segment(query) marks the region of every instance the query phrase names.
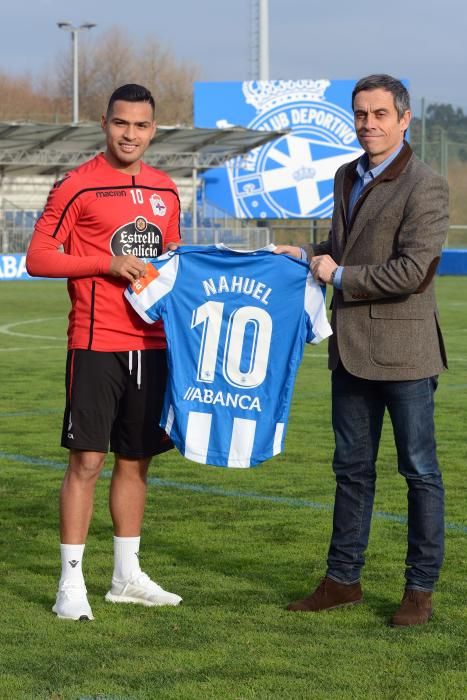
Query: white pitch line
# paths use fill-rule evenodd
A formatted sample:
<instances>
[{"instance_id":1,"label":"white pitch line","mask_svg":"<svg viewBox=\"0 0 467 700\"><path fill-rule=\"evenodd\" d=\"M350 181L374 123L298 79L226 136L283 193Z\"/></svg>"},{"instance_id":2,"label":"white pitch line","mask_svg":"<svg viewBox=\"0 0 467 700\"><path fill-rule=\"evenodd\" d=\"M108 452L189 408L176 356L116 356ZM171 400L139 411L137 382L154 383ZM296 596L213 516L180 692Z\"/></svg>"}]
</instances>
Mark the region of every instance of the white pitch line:
<instances>
[{"instance_id":1,"label":"white pitch line","mask_svg":"<svg viewBox=\"0 0 467 700\"><path fill-rule=\"evenodd\" d=\"M0 348L0 352L12 352L31 351L36 352L34 351L40 350L57 349L61 349L60 345L56 344L57 345L35 346L14 347L8 348ZM65 343L61 348L66 349Z\"/></svg>"},{"instance_id":2,"label":"white pitch line","mask_svg":"<svg viewBox=\"0 0 467 700\"><path fill-rule=\"evenodd\" d=\"M63 340L63 336L59 337L54 336L38 335L31 334L12 331L11 329L18 326L37 323L42 323L48 321L59 319L63 319L63 316L56 316L50 317L20 321L0 326L0 332L6 335L19 337L39 339L42 340Z\"/></svg>"}]
</instances>

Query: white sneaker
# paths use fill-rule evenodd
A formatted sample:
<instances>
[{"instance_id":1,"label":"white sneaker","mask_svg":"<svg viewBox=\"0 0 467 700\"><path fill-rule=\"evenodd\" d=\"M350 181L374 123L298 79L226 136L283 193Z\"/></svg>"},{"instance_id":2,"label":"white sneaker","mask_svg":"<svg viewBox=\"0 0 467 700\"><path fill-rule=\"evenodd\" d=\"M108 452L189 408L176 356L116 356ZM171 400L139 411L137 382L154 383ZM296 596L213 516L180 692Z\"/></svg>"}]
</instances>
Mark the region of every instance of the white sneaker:
<instances>
[{"instance_id":1,"label":"white sneaker","mask_svg":"<svg viewBox=\"0 0 467 700\"><path fill-rule=\"evenodd\" d=\"M176 594L165 591L156 583L151 580L148 575L143 572L140 572L127 581L118 581L112 578L112 586L110 591L105 596L105 601L116 603L130 603L141 604L147 606L161 606L168 605L175 606L182 602L182 598Z\"/></svg>"},{"instance_id":2,"label":"white sneaker","mask_svg":"<svg viewBox=\"0 0 467 700\"><path fill-rule=\"evenodd\" d=\"M87 599L87 592L84 583L78 583L65 580L59 587L55 604L51 610L56 614L58 618L84 621L85 620L95 620L91 608Z\"/></svg>"}]
</instances>

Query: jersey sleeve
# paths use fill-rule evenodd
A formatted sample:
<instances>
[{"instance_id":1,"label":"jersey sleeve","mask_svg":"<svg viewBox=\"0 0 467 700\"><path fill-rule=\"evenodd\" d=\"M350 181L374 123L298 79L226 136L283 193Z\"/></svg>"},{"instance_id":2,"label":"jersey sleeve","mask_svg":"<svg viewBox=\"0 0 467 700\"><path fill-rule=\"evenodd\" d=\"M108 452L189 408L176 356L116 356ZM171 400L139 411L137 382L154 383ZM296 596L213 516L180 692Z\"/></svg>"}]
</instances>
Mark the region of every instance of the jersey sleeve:
<instances>
[{"instance_id":1,"label":"jersey sleeve","mask_svg":"<svg viewBox=\"0 0 467 700\"><path fill-rule=\"evenodd\" d=\"M125 290L124 296L143 320L150 324L160 319L168 298L174 287L177 278L180 256L173 253L168 253L147 263L145 277L141 278Z\"/></svg>"},{"instance_id":2,"label":"jersey sleeve","mask_svg":"<svg viewBox=\"0 0 467 700\"><path fill-rule=\"evenodd\" d=\"M59 248L66 243L81 213L81 200L76 195L73 176L69 176L56 183L50 191L45 208L36 225L26 256L26 266L28 273L32 276L57 277L77 277L108 274L111 260L111 255L81 256L73 255L62 252Z\"/></svg>"},{"instance_id":3,"label":"jersey sleeve","mask_svg":"<svg viewBox=\"0 0 467 700\"><path fill-rule=\"evenodd\" d=\"M65 277L71 278L107 274L109 270L111 257L105 256L76 256L67 254L59 250L60 241L46 233L36 229L31 240L26 257L26 269L31 276L58 278Z\"/></svg>"},{"instance_id":4,"label":"jersey sleeve","mask_svg":"<svg viewBox=\"0 0 467 700\"><path fill-rule=\"evenodd\" d=\"M326 317L325 298L326 292L324 287L320 286L314 279L311 273L308 273L305 288L304 308L306 318L307 330L306 343L317 344L332 334L331 327Z\"/></svg>"}]
</instances>

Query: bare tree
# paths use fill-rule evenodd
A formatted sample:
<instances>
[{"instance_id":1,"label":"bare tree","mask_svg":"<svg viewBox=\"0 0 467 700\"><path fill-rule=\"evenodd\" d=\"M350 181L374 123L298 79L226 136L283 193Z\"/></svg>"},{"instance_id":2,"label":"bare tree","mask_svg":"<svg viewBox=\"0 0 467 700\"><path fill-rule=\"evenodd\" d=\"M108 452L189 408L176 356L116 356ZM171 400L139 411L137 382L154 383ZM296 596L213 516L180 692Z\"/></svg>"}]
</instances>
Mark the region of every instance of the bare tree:
<instances>
[{"instance_id":1,"label":"bare tree","mask_svg":"<svg viewBox=\"0 0 467 700\"><path fill-rule=\"evenodd\" d=\"M192 124L192 85L197 75L197 70L194 66L178 61L170 50L161 45L155 37L150 36L136 44L123 29L115 25L102 34L84 33L79 36L79 112L80 120L98 121L106 106L106 100L116 87L126 83L139 83L148 87L154 95L156 103L156 119L159 124ZM59 54L51 70L47 70L38 80L34 81L27 76L19 78L0 73L0 120L70 121L72 109L73 73L71 46Z\"/></svg>"},{"instance_id":2,"label":"bare tree","mask_svg":"<svg viewBox=\"0 0 467 700\"><path fill-rule=\"evenodd\" d=\"M31 78L27 76L19 77L12 77L0 72L0 93L2 97L0 104L0 120L13 121L59 121L63 119L65 108L64 100L58 100L54 98L48 88L45 90L36 86Z\"/></svg>"},{"instance_id":3,"label":"bare tree","mask_svg":"<svg viewBox=\"0 0 467 700\"><path fill-rule=\"evenodd\" d=\"M168 50L162 48L153 37L147 41L138 62L139 72L139 81L150 88L156 100L156 113L157 121L161 124L192 124L192 85L197 76L197 69L192 66L179 65Z\"/></svg>"},{"instance_id":4,"label":"bare tree","mask_svg":"<svg viewBox=\"0 0 467 700\"><path fill-rule=\"evenodd\" d=\"M105 101L115 88L125 83L136 81L132 78L136 70L136 58L131 40L118 26L110 29L90 46L88 54L82 59L87 62L83 69L82 102L81 101L83 117L93 120L99 119L105 107Z\"/></svg>"},{"instance_id":5,"label":"bare tree","mask_svg":"<svg viewBox=\"0 0 467 700\"><path fill-rule=\"evenodd\" d=\"M118 26L114 26L97 39L92 35L85 35L85 41L81 41L79 56L79 96L81 120L98 120L106 106L105 101L115 88L126 83L142 83L153 92L156 102L156 118L159 123L183 123L188 124L192 122L192 84L197 72L196 68L178 62L168 49L164 48L154 37L150 37L136 46L129 36ZM58 94L72 96L72 69L71 56L69 52L63 60L58 62Z\"/></svg>"}]
</instances>

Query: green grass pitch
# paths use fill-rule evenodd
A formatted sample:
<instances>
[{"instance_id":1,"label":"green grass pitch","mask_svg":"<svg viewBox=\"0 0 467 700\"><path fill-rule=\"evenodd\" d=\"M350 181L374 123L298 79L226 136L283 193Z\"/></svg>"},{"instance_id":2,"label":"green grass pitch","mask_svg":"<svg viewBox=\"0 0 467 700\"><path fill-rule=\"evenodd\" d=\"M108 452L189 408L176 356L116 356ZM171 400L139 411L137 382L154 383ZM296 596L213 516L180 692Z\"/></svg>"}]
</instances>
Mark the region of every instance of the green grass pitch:
<instances>
[{"instance_id":1,"label":"green grass pitch","mask_svg":"<svg viewBox=\"0 0 467 700\"><path fill-rule=\"evenodd\" d=\"M436 283L451 369L442 376L437 394L437 440L447 493L446 561L435 597L435 617L421 629L393 630L386 623L401 597L406 539L406 487L398 473L389 424L385 425L379 459L377 492L370 544L362 581L365 594L364 605L313 615L287 613L285 603L310 591L323 574L331 524L334 485L331 467L333 440L330 424L330 385L325 346L307 347L296 385L284 454L253 470L227 470L190 463L173 451L153 461L141 550L141 567L163 586L184 596L183 606L171 609L113 606L104 602L112 571L112 530L107 507L108 473L99 480L84 566L95 623L76 623L58 620L51 612L59 573L58 492L67 455L58 445L63 407L66 318L69 305L64 282L0 282L0 503L1 561L0 700L17 698L129 700L152 699L353 699L395 699L467 698L466 643L467 618L466 419L467 369L467 278L440 278Z\"/></svg>"}]
</instances>

